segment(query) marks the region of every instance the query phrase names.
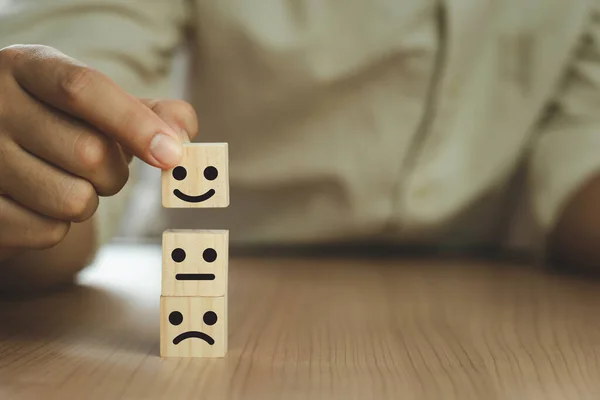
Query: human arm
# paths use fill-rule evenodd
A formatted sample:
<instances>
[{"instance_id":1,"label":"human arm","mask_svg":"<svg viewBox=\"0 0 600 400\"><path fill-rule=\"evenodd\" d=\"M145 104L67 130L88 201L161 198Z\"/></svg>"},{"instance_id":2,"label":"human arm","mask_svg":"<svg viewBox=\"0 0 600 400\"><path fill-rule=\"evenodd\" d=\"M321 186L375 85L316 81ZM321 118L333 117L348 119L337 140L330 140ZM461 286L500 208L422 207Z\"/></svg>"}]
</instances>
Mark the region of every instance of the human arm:
<instances>
[{"instance_id":1,"label":"human arm","mask_svg":"<svg viewBox=\"0 0 600 400\"><path fill-rule=\"evenodd\" d=\"M0 10L0 47L16 43L39 43L55 46L72 57L55 69L54 79L49 79L48 66L58 58L44 53L44 48L34 49L38 63L22 62L18 67L6 60L17 54L15 49L4 55L6 69L13 69L4 76L14 76L16 83L38 103L63 112L66 116L85 120L85 130L123 144L145 161L162 168L147 152L151 133L158 130L174 132L177 128L177 119L185 120L191 112L186 104L171 104L163 108L161 117L157 119L150 105L125 95L130 93L146 97L157 97L168 92L168 75L170 56L179 40L181 11L178 2L160 2L121 1L60 0L51 2L33 1L15 2L13 8ZM99 245L108 239L117 225L126 199L127 186L123 187L129 173L126 163L119 158L119 148L106 140L98 140L89 154L100 154L99 168L75 162L71 165L60 165L61 170L90 183L96 193L87 190L83 200L74 204L65 212L64 207L29 203L24 208L44 217L35 236L22 243L0 243L0 280L12 288L19 282L37 286L33 280L44 276L45 285L62 282L88 263ZM104 88L95 92L86 89L93 88L96 75L85 72L85 64L108 78L95 84ZM5 98L1 123L8 123L7 105L14 105L14 94ZM67 87L67 97L77 93L65 102L52 86L52 82ZM27 203L34 196L22 189L17 204ZM111 95L102 102L102 97L108 93L104 87L113 85L120 96ZM128 114L144 114L128 121L129 115L118 114L122 109L136 110ZM38 123L39 131L56 132L47 125ZM76 73L68 74L68 65L84 63L75 66ZM33 58L26 55L17 57L24 62ZM86 93L91 93L88 101L81 101ZM5 128L14 136L15 128ZM122 124L113 118L120 115ZM19 192L18 185L9 189ZM15 106L15 113L24 108ZM5 203L14 206L9 198ZM130 106L123 109L123 101ZM56 164L56 156L49 164ZM78 167L83 167L81 171L72 171ZM77 184L83 188L91 185ZM164 123L171 116L171 123ZM39 140L28 144L43 143ZM95 174L92 169L103 171ZM29 114L35 120L35 112ZM37 67L37 74L31 71ZM78 95L78 100L71 102Z\"/></svg>"},{"instance_id":2,"label":"human arm","mask_svg":"<svg viewBox=\"0 0 600 400\"><path fill-rule=\"evenodd\" d=\"M546 233L546 253L548 261L562 268L587 273L600 273L600 4L592 7L589 23L581 39L580 46L574 54L573 60L560 87L551 113L541 126L529 157L529 176L531 203L535 218L542 231Z\"/></svg>"}]
</instances>

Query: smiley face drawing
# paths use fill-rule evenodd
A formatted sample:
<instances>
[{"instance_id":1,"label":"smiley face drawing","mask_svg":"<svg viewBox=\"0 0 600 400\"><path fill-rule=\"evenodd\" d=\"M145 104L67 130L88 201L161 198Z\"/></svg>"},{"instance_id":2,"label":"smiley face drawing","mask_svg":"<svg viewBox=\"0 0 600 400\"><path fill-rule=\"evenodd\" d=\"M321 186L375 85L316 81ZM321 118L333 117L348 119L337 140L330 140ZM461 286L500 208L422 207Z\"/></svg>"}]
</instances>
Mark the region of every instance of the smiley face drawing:
<instances>
[{"instance_id":1,"label":"smiley face drawing","mask_svg":"<svg viewBox=\"0 0 600 400\"><path fill-rule=\"evenodd\" d=\"M183 145L183 157L180 164L172 169L162 172L162 206L168 208L217 208L229 206L228 167L228 143L192 143Z\"/></svg>"},{"instance_id":2,"label":"smiley face drawing","mask_svg":"<svg viewBox=\"0 0 600 400\"><path fill-rule=\"evenodd\" d=\"M166 296L223 296L227 295L228 257L229 230L183 230L171 229L163 231L162 244L162 294Z\"/></svg>"},{"instance_id":3,"label":"smiley face drawing","mask_svg":"<svg viewBox=\"0 0 600 400\"><path fill-rule=\"evenodd\" d=\"M227 348L226 301L226 297L169 297L161 296L161 342L160 351L162 357L224 357Z\"/></svg>"},{"instance_id":4,"label":"smiley face drawing","mask_svg":"<svg viewBox=\"0 0 600 400\"><path fill-rule=\"evenodd\" d=\"M216 191L212 188L202 194L197 196L191 196L186 194L182 192L178 189L173 189L173 194L178 198L183 201L191 203L199 203L204 202L208 200L215 195ZM208 181L214 181L218 176L218 171L216 167L212 166L207 166L203 172L204 178ZM182 166L178 166L173 169L172 174L173 178L178 181L183 181L187 176L187 170Z\"/></svg>"}]
</instances>

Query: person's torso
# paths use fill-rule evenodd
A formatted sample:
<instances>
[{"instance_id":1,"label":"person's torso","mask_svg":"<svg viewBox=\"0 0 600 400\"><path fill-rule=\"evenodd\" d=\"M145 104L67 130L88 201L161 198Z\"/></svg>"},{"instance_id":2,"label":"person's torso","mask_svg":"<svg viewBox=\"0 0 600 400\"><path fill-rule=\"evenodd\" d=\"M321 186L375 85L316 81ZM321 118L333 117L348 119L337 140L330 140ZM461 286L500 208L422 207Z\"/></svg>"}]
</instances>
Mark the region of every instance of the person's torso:
<instances>
[{"instance_id":1,"label":"person's torso","mask_svg":"<svg viewBox=\"0 0 600 400\"><path fill-rule=\"evenodd\" d=\"M190 210L166 210L171 226L199 225L232 229L232 241L254 243L333 241L383 237L399 240L433 240L455 230L470 240L491 235L501 216L504 189L527 146L534 127L558 83L581 29L584 3L572 5L556 0L485 2L477 0L448 0L440 4L433 0L319 1L262 1L224 0L216 2L195 2L195 55L189 88L201 123L200 141L224 141L230 144L231 206L224 210L205 210L190 219ZM470 218L477 211L477 223L467 228L458 227Z\"/></svg>"}]
</instances>

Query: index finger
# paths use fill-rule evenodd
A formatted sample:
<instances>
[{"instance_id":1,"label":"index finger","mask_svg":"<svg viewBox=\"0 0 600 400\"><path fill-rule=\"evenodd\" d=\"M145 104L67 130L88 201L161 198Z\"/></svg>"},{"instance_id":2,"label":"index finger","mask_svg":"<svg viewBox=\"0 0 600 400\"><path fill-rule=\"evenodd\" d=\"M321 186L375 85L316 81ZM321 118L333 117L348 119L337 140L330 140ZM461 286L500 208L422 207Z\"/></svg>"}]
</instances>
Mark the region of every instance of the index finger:
<instances>
[{"instance_id":1,"label":"index finger","mask_svg":"<svg viewBox=\"0 0 600 400\"><path fill-rule=\"evenodd\" d=\"M140 101L120 88L117 84L105 75L52 48L43 46L22 46L23 51L15 59L14 75L17 81L25 90L38 99L52 106L89 123L128 149L136 156L151 165L165 169L172 168L180 162L182 155L182 144L177 134L160 118Z\"/></svg>"}]
</instances>

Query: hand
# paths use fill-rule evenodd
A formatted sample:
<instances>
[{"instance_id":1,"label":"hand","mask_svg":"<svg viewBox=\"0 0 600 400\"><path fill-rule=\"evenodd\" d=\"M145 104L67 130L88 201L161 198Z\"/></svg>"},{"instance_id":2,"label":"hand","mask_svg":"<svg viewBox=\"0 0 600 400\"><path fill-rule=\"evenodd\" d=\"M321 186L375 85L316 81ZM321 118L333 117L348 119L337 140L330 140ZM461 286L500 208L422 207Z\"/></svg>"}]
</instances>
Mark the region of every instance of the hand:
<instances>
[{"instance_id":1,"label":"hand","mask_svg":"<svg viewBox=\"0 0 600 400\"><path fill-rule=\"evenodd\" d=\"M111 196L120 191L128 179L130 153L156 168L168 169L179 163L182 153L181 143L197 134L196 114L187 103L180 101L139 100L125 92L106 76L51 48L44 46L11 46L0 50L0 261L11 255L15 249L44 249L58 244L66 235L72 222L81 222L91 218L98 205L98 196Z\"/></svg>"}]
</instances>

